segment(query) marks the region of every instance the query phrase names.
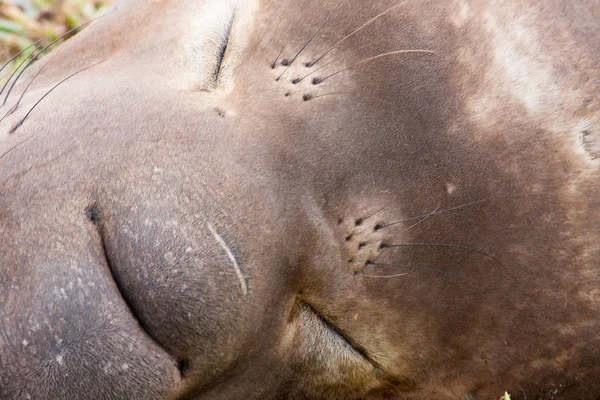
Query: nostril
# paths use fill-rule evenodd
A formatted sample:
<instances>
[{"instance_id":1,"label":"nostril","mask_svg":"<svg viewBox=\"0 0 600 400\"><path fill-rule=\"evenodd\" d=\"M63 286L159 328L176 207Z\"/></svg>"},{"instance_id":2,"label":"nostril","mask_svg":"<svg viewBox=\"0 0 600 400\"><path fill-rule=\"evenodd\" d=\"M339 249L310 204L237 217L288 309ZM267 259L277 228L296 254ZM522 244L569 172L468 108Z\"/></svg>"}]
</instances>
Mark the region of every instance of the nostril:
<instances>
[{"instance_id":1,"label":"nostril","mask_svg":"<svg viewBox=\"0 0 600 400\"><path fill-rule=\"evenodd\" d=\"M190 364L188 360L180 360L178 364L178 367L181 378L184 378L186 374L189 370L190 368Z\"/></svg>"},{"instance_id":2,"label":"nostril","mask_svg":"<svg viewBox=\"0 0 600 400\"><path fill-rule=\"evenodd\" d=\"M94 223L94 225L98 225L100 221L100 213L99 209L95 206L88 206L85 210L86 215L88 219Z\"/></svg>"}]
</instances>

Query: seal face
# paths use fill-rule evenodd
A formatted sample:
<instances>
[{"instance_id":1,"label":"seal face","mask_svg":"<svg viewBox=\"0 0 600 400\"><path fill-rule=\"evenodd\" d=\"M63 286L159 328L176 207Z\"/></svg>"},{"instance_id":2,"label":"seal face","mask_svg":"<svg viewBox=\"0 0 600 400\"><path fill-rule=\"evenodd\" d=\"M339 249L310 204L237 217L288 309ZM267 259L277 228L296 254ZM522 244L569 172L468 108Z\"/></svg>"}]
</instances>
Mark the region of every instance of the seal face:
<instances>
[{"instance_id":1,"label":"seal face","mask_svg":"<svg viewBox=\"0 0 600 400\"><path fill-rule=\"evenodd\" d=\"M122 1L116 10L91 24L61 49L25 72L0 112L0 399L130 399L494 399L508 391L514 399L596 399L600 394L600 203L600 28L600 5L596 0L535 2L466 0L439 2L272 0Z\"/></svg>"}]
</instances>

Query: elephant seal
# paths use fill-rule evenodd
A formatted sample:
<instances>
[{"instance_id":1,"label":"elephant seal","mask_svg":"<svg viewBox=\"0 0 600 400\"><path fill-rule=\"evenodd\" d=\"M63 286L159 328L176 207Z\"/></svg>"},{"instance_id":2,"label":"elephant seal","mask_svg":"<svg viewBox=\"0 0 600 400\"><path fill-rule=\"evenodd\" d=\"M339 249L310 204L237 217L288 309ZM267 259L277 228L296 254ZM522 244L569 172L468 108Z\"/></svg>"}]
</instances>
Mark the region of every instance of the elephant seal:
<instances>
[{"instance_id":1,"label":"elephant seal","mask_svg":"<svg viewBox=\"0 0 600 400\"><path fill-rule=\"evenodd\" d=\"M597 399L600 395L600 71L600 4L597 0L567 1L467 0L433 1L357 0L158 0L121 2L114 11L90 24L82 33L23 73L0 116L0 399L497 399L507 391L515 399Z\"/></svg>"}]
</instances>

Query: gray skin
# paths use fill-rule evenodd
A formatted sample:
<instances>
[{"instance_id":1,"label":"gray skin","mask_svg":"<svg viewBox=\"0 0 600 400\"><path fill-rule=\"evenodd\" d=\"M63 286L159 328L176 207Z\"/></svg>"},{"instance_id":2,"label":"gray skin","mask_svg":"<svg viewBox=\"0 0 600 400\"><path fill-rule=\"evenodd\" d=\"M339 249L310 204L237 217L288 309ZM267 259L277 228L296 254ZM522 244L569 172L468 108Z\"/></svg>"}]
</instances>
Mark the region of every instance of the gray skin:
<instances>
[{"instance_id":1,"label":"gray skin","mask_svg":"<svg viewBox=\"0 0 600 400\"><path fill-rule=\"evenodd\" d=\"M333 10L338 0L235 0L141 1L120 3L117 10L89 25L46 64L16 109L0 123L0 399L497 399L507 390L514 399L598 399L600 393L600 3L596 0L502 0L410 1L380 17L337 46L315 65L306 67L352 31L395 4L394 0L345 0L295 60L286 67ZM23 76L0 116L12 106L47 56ZM329 75L375 55L406 49L434 51L392 54L365 62L324 80ZM22 120L35 103L60 81L87 67L55 88ZM317 71L297 84L291 81Z\"/></svg>"}]
</instances>

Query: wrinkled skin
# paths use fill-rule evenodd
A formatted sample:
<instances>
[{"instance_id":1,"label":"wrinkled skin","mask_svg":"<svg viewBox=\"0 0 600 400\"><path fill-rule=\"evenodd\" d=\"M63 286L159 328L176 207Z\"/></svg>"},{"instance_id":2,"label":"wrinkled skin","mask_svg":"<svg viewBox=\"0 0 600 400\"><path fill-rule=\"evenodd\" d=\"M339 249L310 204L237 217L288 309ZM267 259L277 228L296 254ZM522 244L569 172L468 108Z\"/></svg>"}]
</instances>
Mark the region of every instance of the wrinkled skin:
<instances>
[{"instance_id":1,"label":"wrinkled skin","mask_svg":"<svg viewBox=\"0 0 600 400\"><path fill-rule=\"evenodd\" d=\"M51 60L35 80L17 110L0 123L0 399L496 399L507 390L514 399L597 399L600 395L600 3L596 1L483 1L409 2L389 12L336 47L314 66L307 66L347 34L396 3L391 0L346 0L286 71L287 64L332 12L338 1L294 0L230 0L148 1L122 2L117 10L90 25ZM434 51L394 54L365 62L322 81L326 76L374 55L405 49ZM23 77L0 115L12 106L44 59ZM33 105L62 79L91 66L55 87L20 124ZM322 66L307 79L291 83Z\"/></svg>"}]
</instances>

